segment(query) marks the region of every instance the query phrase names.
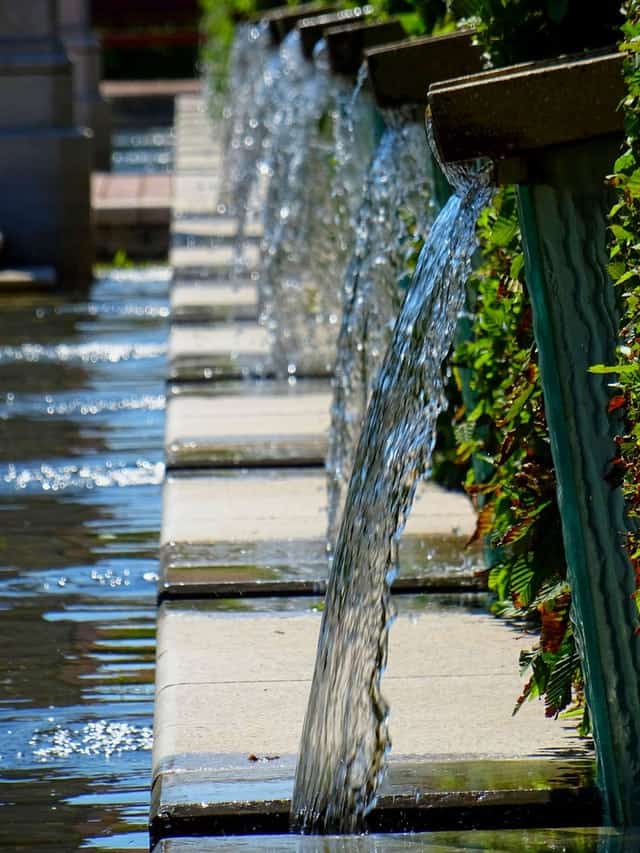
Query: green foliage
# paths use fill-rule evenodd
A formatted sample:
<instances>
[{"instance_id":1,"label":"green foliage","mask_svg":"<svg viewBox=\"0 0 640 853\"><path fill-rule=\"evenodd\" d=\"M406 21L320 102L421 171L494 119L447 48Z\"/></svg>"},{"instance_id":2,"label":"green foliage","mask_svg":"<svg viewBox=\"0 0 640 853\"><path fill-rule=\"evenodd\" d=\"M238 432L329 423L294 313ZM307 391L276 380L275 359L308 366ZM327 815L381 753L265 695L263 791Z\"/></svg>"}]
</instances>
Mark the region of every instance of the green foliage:
<instances>
[{"instance_id":1,"label":"green foliage","mask_svg":"<svg viewBox=\"0 0 640 853\"><path fill-rule=\"evenodd\" d=\"M258 16L260 12L279 6L298 5L297 0L287 3L287 0L199 0L202 12L201 25L206 40L201 52L202 63L212 71L212 81L220 88L224 88L230 49L233 39L236 23L241 20Z\"/></svg>"},{"instance_id":2,"label":"green foliage","mask_svg":"<svg viewBox=\"0 0 640 853\"><path fill-rule=\"evenodd\" d=\"M617 192L617 201L610 213L610 256L609 273L619 289L622 306L621 342L618 351L618 363L613 367L594 368L594 372L611 372L617 374L618 393L609 401L610 410L625 407L625 434L618 439L619 455L615 462L620 473L632 530L628 537L628 551L636 576L636 585L640 586L640 322L640 2L633 0L627 4L627 19L623 28L623 41L620 48L628 53L623 67L627 93L622 105L625 119L625 143L623 151L614 166L614 174L610 179Z\"/></svg>"},{"instance_id":3,"label":"green foliage","mask_svg":"<svg viewBox=\"0 0 640 853\"><path fill-rule=\"evenodd\" d=\"M399 18L408 34L413 35L429 34L449 28L453 25L453 18L448 9L446 0L372 0L371 4L376 15L383 18L392 16Z\"/></svg>"},{"instance_id":4,"label":"green foliage","mask_svg":"<svg viewBox=\"0 0 640 853\"><path fill-rule=\"evenodd\" d=\"M478 30L478 39L489 61L497 66L558 56L616 44L622 19L619 0L600 0L586 8L583 0L449 0L449 7L458 18L473 18Z\"/></svg>"}]
</instances>

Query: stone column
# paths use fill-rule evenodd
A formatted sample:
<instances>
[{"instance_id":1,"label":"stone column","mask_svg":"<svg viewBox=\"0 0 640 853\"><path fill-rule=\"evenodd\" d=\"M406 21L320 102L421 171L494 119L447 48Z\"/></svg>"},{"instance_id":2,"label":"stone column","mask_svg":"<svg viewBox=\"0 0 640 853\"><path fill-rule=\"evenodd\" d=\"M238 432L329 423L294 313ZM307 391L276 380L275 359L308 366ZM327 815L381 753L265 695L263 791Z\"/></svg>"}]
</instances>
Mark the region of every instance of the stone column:
<instances>
[{"instance_id":1,"label":"stone column","mask_svg":"<svg viewBox=\"0 0 640 853\"><path fill-rule=\"evenodd\" d=\"M99 41L90 26L89 0L59 0L60 33L67 54L73 65L73 85L74 119L77 126L90 128L94 134L94 167L103 171L109 171L111 163L111 120L109 104L101 97L99 86L102 75L101 49Z\"/></svg>"},{"instance_id":2,"label":"stone column","mask_svg":"<svg viewBox=\"0 0 640 853\"><path fill-rule=\"evenodd\" d=\"M91 152L90 132L74 127L73 120L71 67L58 36L56 0L30 0L26 4L10 0L0 0L0 188L0 230L6 239L2 260L6 266L54 266L60 286L73 289L87 286L90 282L92 261L90 176Z\"/></svg>"}]
</instances>

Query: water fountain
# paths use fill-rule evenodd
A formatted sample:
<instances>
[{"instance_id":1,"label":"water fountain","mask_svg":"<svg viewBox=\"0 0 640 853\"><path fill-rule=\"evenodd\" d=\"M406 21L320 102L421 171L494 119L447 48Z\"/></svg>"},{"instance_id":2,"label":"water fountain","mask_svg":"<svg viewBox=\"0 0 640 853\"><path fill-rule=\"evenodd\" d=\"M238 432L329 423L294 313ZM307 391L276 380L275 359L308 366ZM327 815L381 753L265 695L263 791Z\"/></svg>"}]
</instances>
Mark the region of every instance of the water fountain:
<instances>
[{"instance_id":1,"label":"water fountain","mask_svg":"<svg viewBox=\"0 0 640 853\"><path fill-rule=\"evenodd\" d=\"M404 523L420 475L427 469L435 416L442 401L441 359L445 356L463 298L461 282L469 268L474 244L474 214L492 193L488 172L464 168L451 172L458 189L445 208L422 255L415 280L397 324L394 344L375 388L369 418L363 434L334 563L316 673L314 700L307 717L306 732L314 746L301 757L294 805L299 826L306 831L359 829L368 815L367 827L378 831L423 829L441 826L438 821L490 822L491 807L482 818L469 813L464 795L456 799L445 794L440 801L443 811L450 807L446 818L438 811L437 784L430 789L418 783L398 794L397 776L390 775L379 809L371 811L387 745L386 705L380 691L380 679L386 660L386 639L393 612L388 589L394 573L394 543ZM187 798L182 779L173 764L157 777L154 792L154 837L224 833L285 832L289 802L291 765L275 754L264 759L250 754L250 766L239 769L243 782L252 782L243 791L245 812L240 807L237 787L213 790L212 778L226 785L230 777L208 776L212 768L196 754L189 770L197 769L193 790L201 799L172 801L170 788ZM582 810L558 814L555 792L540 799L537 821L599 822L599 796L584 786L580 789ZM289 837L285 844L301 849L348 849L359 840L317 842ZM492 801L488 778L475 776L475 806ZM523 174L522 163L499 162L499 177ZM255 850L271 842L253 838L237 844ZM493 821L502 822L504 799L494 801ZM426 330L435 313L438 319L437 333L428 337ZM362 842L367 850L388 845L374 838ZM390 476L367 482L366 477L386 469ZM523 794L521 778L515 785L514 798ZM579 786L589 784L583 775L572 777ZM282 665L299 662L298 651ZM520 812L519 821L530 821L530 813Z\"/></svg>"},{"instance_id":2,"label":"water fountain","mask_svg":"<svg viewBox=\"0 0 640 853\"><path fill-rule=\"evenodd\" d=\"M373 806L390 744L387 729L388 708L381 694L380 681L386 664L388 632L394 614L389 585L395 574L394 549L409 514L418 482L427 473L435 436L435 421L444 404L442 364L450 348L464 297L464 288L476 244L475 225L478 214L492 196L487 172L468 169L448 173L455 191L437 219L424 246L375 387L358 446L332 565L311 693L304 726L292 808L295 824L302 832L356 832Z\"/></svg>"},{"instance_id":3,"label":"water fountain","mask_svg":"<svg viewBox=\"0 0 640 853\"><path fill-rule=\"evenodd\" d=\"M272 116L271 161L268 168L271 177L264 218L263 270L261 275L262 320L272 333L275 368L278 375L325 374L331 370L340 308L340 276L352 238L351 214L362 190L364 170L374 148L375 126L373 106L353 93L353 67L332 75L326 57L333 38L344 40L343 27L334 29L328 26L337 20L328 18L322 22L327 46L317 40L320 34L317 24L301 22L297 46L290 45L293 69L286 77L287 93L282 92ZM351 24L351 30L364 44L388 39L402 31L396 22L384 25ZM315 41L315 69L304 59ZM361 140L357 158L353 156L354 139ZM358 64L363 54L356 53Z\"/></svg>"},{"instance_id":4,"label":"water fountain","mask_svg":"<svg viewBox=\"0 0 640 853\"><path fill-rule=\"evenodd\" d=\"M344 277L342 299L342 320L337 347L329 454L327 462L329 507L328 514L328 541L333 545L337 533L340 511L351 472L355 448L366 408L401 302L400 280L412 242L424 242L436 207L445 204L449 188L436 162L426 153L423 119L427 91L430 83L480 69L480 54L473 46L471 33L467 31L441 37L416 39L367 50L370 80L378 107L383 110L387 127L369 171L364 200L356 224L357 241Z\"/></svg>"}]
</instances>

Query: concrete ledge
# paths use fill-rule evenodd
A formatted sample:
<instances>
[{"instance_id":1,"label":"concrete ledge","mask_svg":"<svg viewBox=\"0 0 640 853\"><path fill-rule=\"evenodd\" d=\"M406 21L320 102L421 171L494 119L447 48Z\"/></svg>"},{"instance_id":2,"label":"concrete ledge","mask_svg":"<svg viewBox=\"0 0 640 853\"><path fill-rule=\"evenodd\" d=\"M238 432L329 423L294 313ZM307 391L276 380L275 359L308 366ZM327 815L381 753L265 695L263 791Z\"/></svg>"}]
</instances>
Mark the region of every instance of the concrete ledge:
<instances>
[{"instance_id":1,"label":"concrete ledge","mask_svg":"<svg viewBox=\"0 0 640 853\"><path fill-rule=\"evenodd\" d=\"M213 543L171 542L161 547L158 593L159 600L213 599L284 596L324 596L328 571L328 558L325 539L320 538L297 541L277 540L269 542ZM405 594L428 594L432 597L438 595L443 606L455 603L483 604L477 596L485 596L486 582L477 551L465 551L462 537L406 535L401 542L399 552L400 572L393 585L393 592Z\"/></svg>"},{"instance_id":2,"label":"concrete ledge","mask_svg":"<svg viewBox=\"0 0 640 853\"><path fill-rule=\"evenodd\" d=\"M482 71L481 51L472 44L474 30L465 30L440 36L412 39L366 50L366 58L372 87L378 106L383 108L396 107L413 104L427 106L429 86L436 82Z\"/></svg>"},{"instance_id":3,"label":"concrete ledge","mask_svg":"<svg viewBox=\"0 0 640 853\"><path fill-rule=\"evenodd\" d=\"M185 541L189 543L303 541L324 539L326 528L326 482L324 472L271 470L259 471L240 471L186 475L169 474L164 482L161 544ZM475 515L467 498L459 493L448 492L430 482L419 488L412 513L405 529L405 536L470 536L475 526Z\"/></svg>"},{"instance_id":4,"label":"concrete ledge","mask_svg":"<svg viewBox=\"0 0 640 853\"><path fill-rule=\"evenodd\" d=\"M4 269L0 269L0 293L15 291L49 290L57 286L57 276L54 268L47 266L37 267L16 267Z\"/></svg>"},{"instance_id":5,"label":"concrete ledge","mask_svg":"<svg viewBox=\"0 0 640 853\"><path fill-rule=\"evenodd\" d=\"M574 143L599 136L622 135L623 117L618 107L624 95L622 72L623 54L598 54L577 59L552 61L519 65L443 82L432 86L428 94L435 141L444 163L487 157L493 159L521 157L550 146Z\"/></svg>"},{"instance_id":6,"label":"concrete ledge","mask_svg":"<svg viewBox=\"0 0 640 853\"><path fill-rule=\"evenodd\" d=\"M397 834L370 834L356 838L326 837L319 842L317 837L288 834L225 838L208 837L167 839L157 846L153 853L211 853L215 851L277 851L297 853L318 853L320 842L323 853L344 853L348 850L358 853L405 853L422 850L432 853L461 853L465 851L499 851L503 853L522 853L524 843L528 853L542 853L579 850L583 853L601 853L608 849L640 850L640 833L634 830L623 832L607 827L578 826L584 816L584 824L597 822L592 816L583 814L590 806L586 791L564 816L562 803L552 810L561 817L552 829L543 825L545 809L516 810L498 807L496 829L488 828L464 829L454 823L453 829ZM465 817L475 816L474 823L481 815L465 810ZM486 820L489 808L482 815ZM471 821L464 820L463 826Z\"/></svg>"},{"instance_id":7,"label":"concrete ledge","mask_svg":"<svg viewBox=\"0 0 640 853\"><path fill-rule=\"evenodd\" d=\"M365 58L365 51L375 46L401 40L406 37L406 32L399 20L392 20L370 23L353 23L326 29L325 36L327 43L329 61L332 72L350 76L356 76Z\"/></svg>"},{"instance_id":8,"label":"concrete ledge","mask_svg":"<svg viewBox=\"0 0 640 853\"><path fill-rule=\"evenodd\" d=\"M256 322L258 318L258 296L256 283L244 280L238 283L210 279L206 281L183 280L179 277L172 288L170 296L171 317L172 321L194 325L205 323L218 323L245 320Z\"/></svg>"},{"instance_id":9,"label":"concrete ledge","mask_svg":"<svg viewBox=\"0 0 640 853\"><path fill-rule=\"evenodd\" d=\"M209 237L217 241L232 240L236 238L238 227L238 222L235 218L221 214L217 215L193 216L183 216L174 220L171 229L173 234L205 237ZM245 229L245 239L252 240L259 240L262 236L262 226L258 223L249 223Z\"/></svg>"},{"instance_id":10,"label":"concrete ledge","mask_svg":"<svg viewBox=\"0 0 640 853\"><path fill-rule=\"evenodd\" d=\"M538 705L526 704L515 719L510 713L521 685L513 661L531 639L490 616L432 610L409 613L402 609L391 632L389 664L382 687L393 708L390 724L395 756L371 826L376 829L458 826L466 820L472 825L508 825L510 808L536 822L581 823L599 819L598 798L592 787L591 761L566 764L561 759L589 757L568 724L545 719ZM164 604L159 619L152 813L153 837L194 831L210 834L286 831L297 747L310 684L320 612L242 613L236 605L228 612ZM486 810L465 815L465 808ZM556 761L535 761L543 755Z\"/></svg>"},{"instance_id":11,"label":"concrete ledge","mask_svg":"<svg viewBox=\"0 0 640 853\"><path fill-rule=\"evenodd\" d=\"M288 465L321 465L325 461L331 396L328 392L322 393L305 392L304 383L299 383L287 394L262 395L258 397L233 395L213 397L188 396L170 397L167 406L165 434L165 455L168 467L248 466L281 464Z\"/></svg>"},{"instance_id":12,"label":"concrete ledge","mask_svg":"<svg viewBox=\"0 0 640 853\"><path fill-rule=\"evenodd\" d=\"M233 266L236 260L235 246L222 244L213 244L209 237L189 237L180 235L180 242L191 242L191 245L179 246L175 238L170 257L171 266L178 272L182 269L187 268L198 267L211 269L213 274L215 270L227 270ZM259 262L259 256L258 247L254 244L250 244L243 250L243 261L249 269L255 269Z\"/></svg>"},{"instance_id":13,"label":"concrete ledge","mask_svg":"<svg viewBox=\"0 0 640 853\"><path fill-rule=\"evenodd\" d=\"M190 381L217 378L239 378L245 376L267 376L272 372L271 365L269 336L265 329L253 323L234 323L213 326L199 325L178 325L172 327L169 338L169 378L173 380Z\"/></svg>"},{"instance_id":14,"label":"concrete ledge","mask_svg":"<svg viewBox=\"0 0 640 853\"><path fill-rule=\"evenodd\" d=\"M97 258L110 259L118 250L124 250L131 258L154 259L165 259L169 252L169 230L171 215L172 178L168 175L139 175L94 173L92 177L92 215L94 226Z\"/></svg>"}]
</instances>

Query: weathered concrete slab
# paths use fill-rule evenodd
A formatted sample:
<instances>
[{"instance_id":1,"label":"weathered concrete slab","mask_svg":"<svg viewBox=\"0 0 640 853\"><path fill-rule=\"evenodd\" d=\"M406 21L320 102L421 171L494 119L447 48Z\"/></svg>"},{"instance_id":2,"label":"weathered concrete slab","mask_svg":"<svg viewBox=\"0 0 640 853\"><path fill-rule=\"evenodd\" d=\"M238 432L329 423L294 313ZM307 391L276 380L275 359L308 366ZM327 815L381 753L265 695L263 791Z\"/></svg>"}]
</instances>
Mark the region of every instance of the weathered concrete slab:
<instances>
[{"instance_id":1,"label":"weathered concrete slab","mask_svg":"<svg viewBox=\"0 0 640 853\"><path fill-rule=\"evenodd\" d=\"M246 279L236 282L212 278L207 280L183 280L178 278L171 291L170 300L171 317L174 322L184 322L194 324L230 322L236 320L251 320L255 322L258 317L258 296L256 283Z\"/></svg>"},{"instance_id":2,"label":"weathered concrete slab","mask_svg":"<svg viewBox=\"0 0 640 853\"><path fill-rule=\"evenodd\" d=\"M325 459L330 418L331 393L303 393L304 385L300 382L292 393L265 395L259 397L231 395L214 398L182 395L168 399L165 433L165 453L167 464L172 467L192 467L284 464L289 465L322 465Z\"/></svg>"},{"instance_id":3,"label":"weathered concrete slab","mask_svg":"<svg viewBox=\"0 0 640 853\"><path fill-rule=\"evenodd\" d=\"M282 540L236 543L232 542L206 543L174 542L162 546L158 590L159 600L252 598L254 606L258 606L258 600L291 595L311 597L325 595L328 572L328 555L324 538L296 541ZM404 535L399 550L399 574L393 584L394 592L413 593L412 601L417 607L461 605L480 606L486 605L486 583L478 551L465 551L465 540L459 536L423 536Z\"/></svg>"},{"instance_id":4,"label":"weathered concrete slab","mask_svg":"<svg viewBox=\"0 0 640 853\"><path fill-rule=\"evenodd\" d=\"M174 178L174 196L173 203L174 217L194 216L206 214L214 216L218 211L218 197L221 184L221 176L212 170L209 174L187 174L175 173Z\"/></svg>"},{"instance_id":5,"label":"weathered concrete slab","mask_svg":"<svg viewBox=\"0 0 640 853\"><path fill-rule=\"evenodd\" d=\"M635 831L622 833L609 828L595 827L529 828L458 831L460 830L397 834L374 834L351 837L302 837L288 834L225 838L183 838L169 839L160 843L153 853L208 853L212 851L276 851L302 853L369 853L401 853L423 849L435 853L465 853L469 851L490 850L502 853L521 853L524 849L531 853L547 853L554 850L579 850L583 853L599 853L607 849L633 850L640 849L640 834Z\"/></svg>"},{"instance_id":6,"label":"weathered concrete slab","mask_svg":"<svg viewBox=\"0 0 640 853\"><path fill-rule=\"evenodd\" d=\"M243 376L265 377L273 374L270 336L266 329L256 324L239 322L231 324L207 325L176 325L171 330L169 340L170 380L193 381L216 378L235 378ZM324 348L319 346L315 351L306 353L296 364L296 377L301 378L325 378L330 375L333 359ZM205 278L210 268L193 269L188 268L182 273L193 279L198 273Z\"/></svg>"},{"instance_id":7,"label":"weathered concrete slab","mask_svg":"<svg viewBox=\"0 0 640 853\"><path fill-rule=\"evenodd\" d=\"M328 567L326 547L326 483L322 471L273 469L263 470L169 475L165 480L159 592L160 598L180 598L286 594L324 595ZM467 498L426 483L419 491L415 508L400 543L400 576L393 585L396 590L415 591L424 590L458 596L485 590L484 577L478 577L478 552L465 550L465 545L474 527L474 516Z\"/></svg>"},{"instance_id":8,"label":"weathered concrete slab","mask_svg":"<svg viewBox=\"0 0 640 853\"><path fill-rule=\"evenodd\" d=\"M171 250L170 259L171 266L178 271L185 268L198 267L209 268L213 270L226 269L233 266L236 259L236 253L233 245L219 244L176 246L175 242ZM243 248L243 263L250 268L256 268L259 262L259 247L254 244L249 244Z\"/></svg>"},{"instance_id":9,"label":"weathered concrete slab","mask_svg":"<svg viewBox=\"0 0 640 853\"><path fill-rule=\"evenodd\" d=\"M267 470L236 473L211 473L190 476L169 474L164 485L161 544L176 542L206 543L231 542L305 541L324 538L326 526L326 485L324 472ZM474 529L475 515L467 498L459 493L449 492L428 482L420 488L405 531L407 535L449 536L453 534L470 536Z\"/></svg>"},{"instance_id":10,"label":"weathered concrete slab","mask_svg":"<svg viewBox=\"0 0 640 853\"><path fill-rule=\"evenodd\" d=\"M92 213L95 231L96 253L99 258L111 258L119 250L123 250L132 258L166 258L169 250L169 228L171 216L172 179L170 175L145 175L94 173L92 177Z\"/></svg>"},{"instance_id":11,"label":"weathered concrete slab","mask_svg":"<svg viewBox=\"0 0 640 853\"><path fill-rule=\"evenodd\" d=\"M216 240L235 239L238 228L238 222L236 218L222 214L207 216L183 216L175 219L172 225L172 233L179 235L191 235L211 238ZM260 239L262 235L262 228L260 223L248 223L245 228L245 239Z\"/></svg>"},{"instance_id":12,"label":"weathered concrete slab","mask_svg":"<svg viewBox=\"0 0 640 853\"><path fill-rule=\"evenodd\" d=\"M160 611L154 753L154 802L151 815L174 824L184 812L208 819L219 832L227 819L287 813L297 749L307 700L321 615L317 612L243 614L165 604ZM434 804L433 791L474 791L491 801L491 790L511 791L515 802L531 801L533 784L527 785L527 774L494 764L492 787L487 761L586 754L569 724L546 719L539 705L526 704L515 719L511 714L521 684L514 661L531 639L488 615L432 611L415 614L400 613L391 631L389 664L382 687L392 709L390 724L396 765L381 795L388 803ZM450 761L448 774L433 769L434 762ZM543 783L538 789L538 802L551 802Z\"/></svg>"},{"instance_id":13,"label":"weathered concrete slab","mask_svg":"<svg viewBox=\"0 0 640 853\"><path fill-rule=\"evenodd\" d=\"M102 96L109 99L116 98L138 98L147 95L169 96L174 97L185 94L194 95L200 94L202 89L202 82L199 78L178 79L128 80L103 80L100 84L100 89Z\"/></svg>"},{"instance_id":14,"label":"weathered concrete slab","mask_svg":"<svg viewBox=\"0 0 640 853\"><path fill-rule=\"evenodd\" d=\"M238 378L244 376L265 376L271 373L269 336L265 329L253 323L229 323L216 325L174 325L171 329L169 339L169 367L170 379L186 381L217 378Z\"/></svg>"},{"instance_id":15,"label":"weathered concrete slab","mask_svg":"<svg viewBox=\"0 0 640 853\"><path fill-rule=\"evenodd\" d=\"M57 276L55 268L47 266L39 266L37 267L16 267L0 269L0 292L19 291L46 290L54 288L57 283Z\"/></svg>"}]
</instances>

